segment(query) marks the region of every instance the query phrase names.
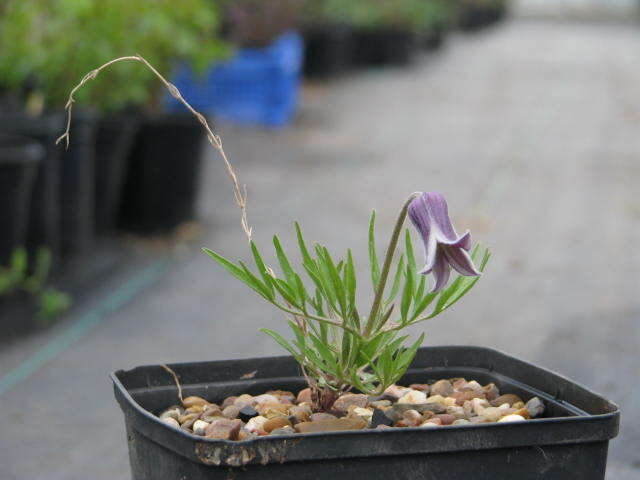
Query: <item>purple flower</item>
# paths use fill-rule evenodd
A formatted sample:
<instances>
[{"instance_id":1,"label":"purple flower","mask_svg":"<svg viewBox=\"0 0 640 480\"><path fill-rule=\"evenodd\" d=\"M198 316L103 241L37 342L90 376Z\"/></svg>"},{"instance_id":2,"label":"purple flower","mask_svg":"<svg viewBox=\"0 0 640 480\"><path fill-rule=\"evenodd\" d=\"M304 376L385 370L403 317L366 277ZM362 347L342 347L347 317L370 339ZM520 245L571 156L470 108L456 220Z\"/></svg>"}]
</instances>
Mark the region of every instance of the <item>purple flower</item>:
<instances>
[{"instance_id":1,"label":"purple flower","mask_svg":"<svg viewBox=\"0 0 640 480\"><path fill-rule=\"evenodd\" d=\"M446 201L441 194L433 192L425 192L416 197L410 204L408 208L408 214L412 222L422 237L424 243L426 259L426 266L418 273L425 274L433 273L436 282L431 292L437 292L443 289L448 281L452 267L462 276L478 276L482 274L476 269L468 252L471 247L471 237L468 230L463 236L458 236L450 220Z\"/></svg>"}]
</instances>

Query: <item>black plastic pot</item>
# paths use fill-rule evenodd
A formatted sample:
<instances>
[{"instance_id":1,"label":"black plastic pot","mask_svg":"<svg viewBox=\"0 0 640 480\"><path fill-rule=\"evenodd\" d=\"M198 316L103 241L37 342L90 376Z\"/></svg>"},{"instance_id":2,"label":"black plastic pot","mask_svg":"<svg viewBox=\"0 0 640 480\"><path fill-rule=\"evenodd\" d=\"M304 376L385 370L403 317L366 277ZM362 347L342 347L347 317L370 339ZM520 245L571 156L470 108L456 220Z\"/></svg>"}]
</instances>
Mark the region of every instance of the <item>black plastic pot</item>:
<instances>
[{"instance_id":1,"label":"black plastic pot","mask_svg":"<svg viewBox=\"0 0 640 480\"><path fill-rule=\"evenodd\" d=\"M351 68L353 41L353 29L348 25L319 25L308 27L305 31L304 37L305 45L304 74L309 77L318 77L325 78L343 73Z\"/></svg>"},{"instance_id":2,"label":"black plastic pot","mask_svg":"<svg viewBox=\"0 0 640 480\"><path fill-rule=\"evenodd\" d=\"M71 130L71 140L69 148L62 151L60 192L61 212L61 236L63 253L68 254L83 252L92 244L94 236L94 178L96 115L90 112L80 110L74 112Z\"/></svg>"},{"instance_id":3,"label":"black plastic pot","mask_svg":"<svg viewBox=\"0 0 640 480\"><path fill-rule=\"evenodd\" d=\"M602 480L605 474L608 442L618 434L619 408L596 394L558 375L488 348L454 346L421 348L401 384L422 383L432 379L460 377L495 383L502 392L516 393L525 400L536 395L546 403L546 417L522 422L451 426L431 429L415 428L352 431L256 438L242 442L207 439L166 425L154 415L178 400L172 377L158 365L112 373L116 398L124 413L133 480L265 479L292 480L325 478L338 479L378 478L403 480L422 479L455 480L466 478L477 480L564 480L569 479ZM257 394L272 389L300 390L306 386L297 365L290 357L265 358L170 365L182 382L184 395L198 395L217 402L228 396L244 393ZM248 373L256 374L250 379L242 379Z\"/></svg>"},{"instance_id":4,"label":"black plastic pot","mask_svg":"<svg viewBox=\"0 0 640 480\"><path fill-rule=\"evenodd\" d=\"M138 122L135 117L122 115L117 117L101 119L98 123L96 139L94 198L95 217L95 228L97 233L103 234L115 228L122 197L122 191L125 179L129 154L137 128Z\"/></svg>"},{"instance_id":5,"label":"black plastic pot","mask_svg":"<svg viewBox=\"0 0 640 480\"><path fill-rule=\"evenodd\" d=\"M144 119L138 131L129 157L129 165L120 212L120 227L125 230L143 234L169 233L180 224L194 218L200 173L202 148L205 136L201 125L191 116L174 115Z\"/></svg>"},{"instance_id":6,"label":"black plastic pot","mask_svg":"<svg viewBox=\"0 0 640 480\"><path fill-rule=\"evenodd\" d=\"M64 129L64 116L60 114L51 114L38 117L32 117L22 114L3 114L0 118L0 130L4 133L13 133L32 138L40 142L45 149L45 155L37 170L36 178L32 194L26 244L30 252L34 252L40 246L44 245L48 246L55 261L59 250L60 238L60 157L63 148L55 145L55 141Z\"/></svg>"},{"instance_id":7,"label":"black plastic pot","mask_svg":"<svg viewBox=\"0 0 640 480\"><path fill-rule=\"evenodd\" d=\"M25 245L29 218L29 210L32 192L38 166L44 155L44 151L41 145L32 139L14 135L0 135L0 217L2 224L0 231L0 265L6 264L17 247Z\"/></svg>"},{"instance_id":8,"label":"black plastic pot","mask_svg":"<svg viewBox=\"0 0 640 480\"><path fill-rule=\"evenodd\" d=\"M355 65L363 67L374 66L398 66L410 64L415 50L415 44L413 34L407 31L391 29L360 29L354 31L353 38L354 43L353 50L353 61Z\"/></svg>"}]
</instances>

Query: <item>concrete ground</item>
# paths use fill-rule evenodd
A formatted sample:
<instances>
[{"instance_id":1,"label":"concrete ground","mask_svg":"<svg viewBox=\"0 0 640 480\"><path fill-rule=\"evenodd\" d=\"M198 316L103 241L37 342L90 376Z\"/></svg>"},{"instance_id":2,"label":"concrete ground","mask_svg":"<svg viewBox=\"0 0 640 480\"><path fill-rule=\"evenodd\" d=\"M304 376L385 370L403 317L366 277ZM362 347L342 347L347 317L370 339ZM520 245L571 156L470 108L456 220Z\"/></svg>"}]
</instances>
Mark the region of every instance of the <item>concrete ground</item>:
<instances>
[{"instance_id":1,"label":"concrete ground","mask_svg":"<svg viewBox=\"0 0 640 480\"><path fill-rule=\"evenodd\" d=\"M300 220L308 238L321 241L337 252L356 247L362 286L368 287L365 253L367 220L371 208L378 209L381 240L386 238L401 202L415 190L439 190L447 196L455 224L490 246L495 254L485 277L463 303L426 326L427 345L474 344L494 347L560 372L619 402L623 412L621 434L610 446L609 480L640 479L640 391L639 386L640 308L639 283L640 183L640 26L512 22L481 34L455 37L444 52L423 58L410 69L356 73L339 81L307 86L301 116L293 127L280 133L222 128L227 149L249 191L249 217L258 243L267 251L273 232L293 246L291 220ZM109 371L143 364L246 357L281 353L275 343L257 331L259 327L286 328L281 316L193 248L181 250L171 263L151 259L147 269L105 286L100 297L58 328L0 351L0 472L2 480L127 479L129 474L122 416L113 398L107 375ZM212 155L203 178L201 214L205 232L198 244L212 247L233 258L248 257L229 185L220 161ZM364 287L363 302L370 297Z\"/></svg>"}]
</instances>

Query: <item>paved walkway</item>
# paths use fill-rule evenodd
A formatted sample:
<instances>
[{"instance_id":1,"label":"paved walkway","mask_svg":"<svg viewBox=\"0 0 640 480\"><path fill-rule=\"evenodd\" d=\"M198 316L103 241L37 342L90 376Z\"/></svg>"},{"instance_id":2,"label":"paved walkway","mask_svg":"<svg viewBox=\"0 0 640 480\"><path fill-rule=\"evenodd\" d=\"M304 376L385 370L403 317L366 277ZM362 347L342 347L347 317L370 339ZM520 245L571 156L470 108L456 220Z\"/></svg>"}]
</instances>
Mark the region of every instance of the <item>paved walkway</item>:
<instances>
[{"instance_id":1,"label":"paved walkway","mask_svg":"<svg viewBox=\"0 0 640 480\"><path fill-rule=\"evenodd\" d=\"M249 215L258 241L266 249L273 232L281 235L287 245L292 245L291 221L299 218L309 239L320 240L336 251L365 246L367 217L372 206L379 210L380 228L388 232L398 207L410 191L436 189L446 194L456 224L491 246L495 254L487 275L463 304L427 326L427 344L476 344L496 347L570 376L619 402L624 411L622 433L612 445L609 467L610 480L636 480L640 474L639 442L640 300L638 293L640 222L638 187L640 180L640 27L519 22L476 35L457 37L443 54L426 58L411 69L365 73L305 89L305 106L296 127L276 133L224 128L227 149L250 193ZM121 414L113 400L107 372L142 364L279 354L277 345L256 330L261 326L284 329L283 319L195 250L187 250L156 283L115 314L89 319L75 342L63 343L53 360L0 397L0 469L3 480L127 479L128 468ZM201 243L236 258L248 256L224 170L217 160L208 163L202 206L205 236ZM56 332L0 352L0 375L8 373ZM356 257L362 268L367 264L363 250ZM161 269L144 273L153 279Z\"/></svg>"}]
</instances>

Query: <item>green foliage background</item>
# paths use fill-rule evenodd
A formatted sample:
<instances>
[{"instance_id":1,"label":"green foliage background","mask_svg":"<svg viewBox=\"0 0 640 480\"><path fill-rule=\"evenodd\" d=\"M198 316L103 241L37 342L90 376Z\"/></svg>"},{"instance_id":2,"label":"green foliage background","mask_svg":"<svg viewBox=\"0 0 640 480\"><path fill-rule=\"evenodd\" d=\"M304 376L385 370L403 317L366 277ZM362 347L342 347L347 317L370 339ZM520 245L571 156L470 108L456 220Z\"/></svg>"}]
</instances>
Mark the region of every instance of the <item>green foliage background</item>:
<instances>
[{"instance_id":1,"label":"green foliage background","mask_svg":"<svg viewBox=\"0 0 640 480\"><path fill-rule=\"evenodd\" d=\"M169 73L175 61L182 60L188 61L198 70L204 69L210 62L225 57L231 48L217 37L220 15L216 2L207 0L5 0L0 9L0 81L9 89L19 89L27 79L35 77L39 88L44 95L46 109L63 108L70 90L89 71L114 58L140 53L163 74ZM117 110L129 105L145 105L159 100L159 84L147 70L133 63L122 63L102 74L106 79L78 93L77 100L88 102L104 112Z\"/></svg>"}]
</instances>

